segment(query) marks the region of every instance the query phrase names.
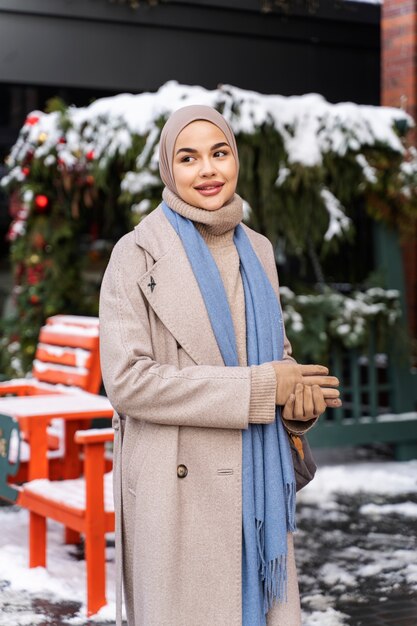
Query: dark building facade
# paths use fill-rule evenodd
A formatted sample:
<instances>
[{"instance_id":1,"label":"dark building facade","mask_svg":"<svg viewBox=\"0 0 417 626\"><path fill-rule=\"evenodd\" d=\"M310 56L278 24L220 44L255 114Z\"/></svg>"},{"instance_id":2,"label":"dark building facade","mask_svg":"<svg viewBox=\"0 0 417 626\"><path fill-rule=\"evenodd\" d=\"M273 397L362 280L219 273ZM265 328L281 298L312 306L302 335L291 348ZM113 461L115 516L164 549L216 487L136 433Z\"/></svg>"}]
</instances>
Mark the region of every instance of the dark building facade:
<instances>
[{"instance_id":1,"label":"dark building facade","mask_svg":"<svg viewBox=\"0 0 417 626\"><path fill-rule=\"evenodd\" d=\"M374 103L379 92L379 7L363 3L322 0L314 14L297 9L295 0L289 2L296 7L286 14L277 9L266 13L261 11L263 0L166 0L151 6L142 1L137 9L103 0L0 0L0 81L10 83L52 85L134 91L154 90L168 79L174 78L181 82L214 87L219 83L229 83L267 93L298 94L316 90L332 101L351 99Z\"/></svg>"},{"instance_id":2,"label":"dark building facade","mask_svg":"<svg viewBox=\"0 0 417 626\"><path fill-rule=\"evenodd\" d=\"M333 102L348 100L360 103L379 104L380 64L379 6L363 3L322 0L313 14L294 5L288 12L278 9L263 13L264 0L165 0L152 6L143 1L137 9L103 0L4 0L0 0L0 152L4 155L29 109L42 108L48 98L58 94L70 103L85 105L93 98L122 91L134 92L153 91L168 80L175 79L186 84L198 84L211 89L224 82L261 92L288 95L317 92Z\"/></svg>"},{"instance_id":3,"label":"dark building facade","mask_svg":"<svg viewBox=\"0 0 417 626\"><path fill-rule=\"evenodd\" d=\"M331 101L351 100L361 103L379 104L380 10L378 6L364 3L322 0L313 14L298 8L295 0L288 0L295 7L286 13L281 9L262 12L263 0L165 0L151 6L142 1L137 9L103 0L0 0L0 84L32 85L100 90L139 92L156 89L169 79L214 88L220 83L229 83L247 89L285 95L318 92Z\"/></svg>"},{"instance_id":4,"label":"dark building facade","mask_svg":"<svg viewBox=\"0 0 417 626\"><path fill-rule=\"evenodd\" d=\"M49 97L60 96L69 104L86 105L93 99L123 91L135 93L155 90L168 80L214 88L222 83L262 92L289 95L317 92L332 102L351 100L358 103L379 104L380 82L380 40L379 29L380 7L366 3L320 0L311 14L311 6L289 0L289 10L276 7L273 0L164 0L150 4L144 1L135 9L130 6L103 0L0 0L0 161L6 156L28 112L35 109L43 109ZM0 224L3 238L6 207L3 197ZM265 13L266 4L271 10Z\"/></svg>"}]
</instances>

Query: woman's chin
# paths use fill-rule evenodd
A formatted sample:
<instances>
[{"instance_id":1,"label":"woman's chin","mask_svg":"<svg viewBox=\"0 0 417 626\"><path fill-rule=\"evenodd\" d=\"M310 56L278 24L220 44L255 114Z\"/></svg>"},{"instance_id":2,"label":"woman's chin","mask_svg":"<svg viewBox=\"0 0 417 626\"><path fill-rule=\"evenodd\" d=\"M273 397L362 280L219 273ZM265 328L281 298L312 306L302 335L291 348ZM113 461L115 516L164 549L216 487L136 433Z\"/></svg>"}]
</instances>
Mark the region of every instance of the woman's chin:
<instances>
[{"instance_id":1,"label":"woman's chin","mask_svg":"<svg viewBox=\"0 0 417 626\"><path fill-rule=\"evenodd\" d=\"M220 192L217 196L209 197L200 197L196 198L195 206L202 209L209 211L216 211L223 207L230 199L232 197Z\"/></svg>"},{"instance_id":2,"label":"woman's chin","mask_svg":"<svg viewBox=\"0 0 417 626\"><path fill-rule=\"evenodd\" d=\"M220 209L223 205L222 203L211 204L209 203L200 203L200 206L197 208L203 209L209 211L216 211Z\"/></svg>"}]
</instances>

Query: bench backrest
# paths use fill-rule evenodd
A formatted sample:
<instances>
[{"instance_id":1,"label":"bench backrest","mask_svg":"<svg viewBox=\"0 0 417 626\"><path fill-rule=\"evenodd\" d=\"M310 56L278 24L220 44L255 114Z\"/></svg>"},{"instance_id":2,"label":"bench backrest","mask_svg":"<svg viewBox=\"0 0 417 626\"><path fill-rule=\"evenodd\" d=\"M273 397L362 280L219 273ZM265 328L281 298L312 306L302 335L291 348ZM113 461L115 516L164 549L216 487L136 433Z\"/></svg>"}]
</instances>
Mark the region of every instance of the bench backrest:
<instances>
[{"instance_id":1,"label":"bench backrest","mask_svg":"<svg viewBox=\"0 0 417 626\"><path fill-rule=\"evenodd\" d=\"M36 352L32 370L33 377L42 382L75 386L85 391L98 394L101 384L101 374L99 358L99 318L67 315L58 315L48 318L45 325L41 328Z\"/></svg>"}]
</instances>

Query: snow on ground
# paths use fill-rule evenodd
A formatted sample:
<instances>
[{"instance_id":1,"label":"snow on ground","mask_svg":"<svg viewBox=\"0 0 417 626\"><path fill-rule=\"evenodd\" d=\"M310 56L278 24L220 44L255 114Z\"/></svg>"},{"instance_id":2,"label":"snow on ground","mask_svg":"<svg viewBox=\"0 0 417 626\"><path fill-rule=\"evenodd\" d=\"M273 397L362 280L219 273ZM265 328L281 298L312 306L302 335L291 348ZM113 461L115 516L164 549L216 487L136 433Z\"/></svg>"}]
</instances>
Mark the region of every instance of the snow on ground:
<instances>
[{"instance_id":1,"label":"snow on ground","mask_svg":"<svg viewBox=\"0 0 417 626\"><path fill-rule=\"evenodd\" d=\"M417 461L402 463L383 461L329 465L319 468L316 479L298 495L298 532L295 538L303 613L303 626L350 626L367 621L357 622L357 609L379 606L387 602L417 599L417 538L416 533L417 501ZM48 569L28 569L27 531L28 513L12 507L0 507L0 626L48 625L53 626L85 626L85 565L80 548L62 545L62 527L51 521L48 527ZM109 535L107 554L107 594L109 603L89 624L114 624L115 605L113 537Z\"/></svg>"},{"instance_id":2,"label":"snow on ground","mask_svg":"<svg viewBox=\"0 0 417 626\"><path fill-rule=\"evenodd\" d=\"M299 531L295 538L304 618L303 626L334 626L366 624L366 619L357 623L355 616L359 606L377 606L389 600L417 598L417 537L415 520L417 516L417 460L404 463L383 461L324 466L318 470L315 480L300 493L298 499L298 521Z\"/></svg>"},{"instance_id":3,"label":"snow on ground","mask_svg":"<svg viewBox=\"0 0 417 626\"><path fill-rule=\"evenodd\" d=\"M401 515L412 518L417 519L417 503L411 502L402 502L404 503L392 504L384 504L380 505L376 504L371 504L363 505L360 509L360 513L367 515L381 516L382 515L391 513Z\"/></svg>"},{"instance_id":4,"label":"snow on ground","mask_svg":"<svg viewBox=\"0 0 417 626\"><path fill-rule=\"evenodd\" d=\"M345 622L346 615L342 613L331 608L329 608L324 611L313 611L308 617L308 626L343 626ZM304 622L306 625L307 626L307 622ZM304 620L306 617L304 614Z\"/></svg>"},{"instance_id":5,"label":"snow on ground","mask_svg":"<svg viewBox=\"0 0 417 626\"><path fill-rule=\"evenodd\" d=\"M331 465L320 468L314 480L300 493L299 500L305 503L310 502L332 502L336 494L370 493L388 495L402 494L410 492L417 492L417 460L405 463L401 462L371 462L367 462L351 464Z\"/></svg>"},{"instance_id":6,"label":"snow on ground","mask_svg":"<svg viewBox=\"0 0 417 626\"><path fill-rule=\"evenodd\" d=\"M22 626L43 623L69 624L77 626L85 623L86 586L85 561L81 560L77 547L63 545L63 527L53 521L48 520L48 543L47 568L28 568L28 511L3 506L0 510L0 613L0 626ZM114 623L115 607L114 569L114 548L109 547L106 554L107 566L107 591L108 605L91 619L91 623ZM45 617L51 612L56 613L53 606L64 602L64 611L57 622L45 622ZM113 535L108 535L110 543Z\"/></svg>"}]
</instances>

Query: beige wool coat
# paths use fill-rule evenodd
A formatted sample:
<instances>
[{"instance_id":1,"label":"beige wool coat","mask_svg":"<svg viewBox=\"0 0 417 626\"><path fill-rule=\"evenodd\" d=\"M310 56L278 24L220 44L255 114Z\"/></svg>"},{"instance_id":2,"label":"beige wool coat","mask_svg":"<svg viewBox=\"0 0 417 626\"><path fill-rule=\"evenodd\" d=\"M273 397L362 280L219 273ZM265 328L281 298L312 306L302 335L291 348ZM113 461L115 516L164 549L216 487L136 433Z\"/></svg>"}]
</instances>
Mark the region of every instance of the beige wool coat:
<instances>
[{"instance_id":1,"label":"beige wool coat","mask_svg":"<svg viewBox=\"0 0 417 626\"><path fill-rule=\"evenodd\" d=\"M118 625L120 621L120 582L122 569L128 626L241 626L241 539L242 533L241 430L247 428L251 387L251 369L247 367L224 367L200 291L180 240L159 207L116 244L103 280L100 301L100 327L102 371L106 391L115 411L115 474L116 537L119 596ZM272 246L263 236L245 227L248 236L278 296L278 282ZM279 626L294 626L300 623L297 617L272 620ZM296 576L290 544L289 575ZM285 357L290 359L290 349L287 341Z\"/></svg>"}]
</instances>

